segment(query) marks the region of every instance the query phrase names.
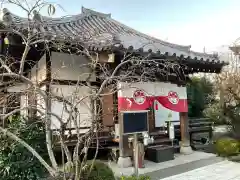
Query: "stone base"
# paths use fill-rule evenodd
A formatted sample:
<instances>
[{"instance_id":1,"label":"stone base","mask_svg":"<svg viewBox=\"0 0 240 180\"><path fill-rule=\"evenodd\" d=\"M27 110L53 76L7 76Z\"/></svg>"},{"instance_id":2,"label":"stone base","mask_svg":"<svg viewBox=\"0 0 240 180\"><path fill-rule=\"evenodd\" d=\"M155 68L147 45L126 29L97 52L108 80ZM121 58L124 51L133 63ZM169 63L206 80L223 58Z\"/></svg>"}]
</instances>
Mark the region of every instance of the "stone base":
<instances>
[{"instance_id":1,"label":"stone base","mask_svg":"<svg viewBox=\"0 0 240 180\"><path fill-rule=\"evenodd\" d=\"M180 149L180 153L186 155L194 153L193 152L192 148L190 147L192 146L181 146Z\"/></svg>"},{"instance_id":2,"label":"stone base","mask_svg":"<svg viewBox=\"0 0 240 180\"><path fill-rule=\"evenodd\" d=\"M118 164L117 162L118 166L118 167L123 168L132 167L132 162L130 157L119 157L118 160Z\"/></svg>"}]
</instances>

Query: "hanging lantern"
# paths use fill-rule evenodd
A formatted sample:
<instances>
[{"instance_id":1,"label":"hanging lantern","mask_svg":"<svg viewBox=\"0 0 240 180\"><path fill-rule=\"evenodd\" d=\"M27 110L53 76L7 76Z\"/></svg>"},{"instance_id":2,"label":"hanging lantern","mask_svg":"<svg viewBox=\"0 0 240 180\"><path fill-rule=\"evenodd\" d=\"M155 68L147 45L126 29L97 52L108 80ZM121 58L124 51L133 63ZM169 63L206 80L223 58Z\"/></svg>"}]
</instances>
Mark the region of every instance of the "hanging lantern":
<instances>
[{"instance_id":1,"label":"hanging lantern","mask_svg":"<svg viewBox=\"0 0 240 180\"><path fill-rule=\"evenodd\" d=\"M155 110L158 110L158 103L155 103Z\"/></svg>"},{"instance_id":2,"label":"hanging lantern","mask_svg":"<svg viewBox=\"0 0 240 180\"><path fill-rule=\"evenodd\" d=\"M6 36L4 39L4 44L9 45L9 40Z\"/></svg>"}]
</instances>

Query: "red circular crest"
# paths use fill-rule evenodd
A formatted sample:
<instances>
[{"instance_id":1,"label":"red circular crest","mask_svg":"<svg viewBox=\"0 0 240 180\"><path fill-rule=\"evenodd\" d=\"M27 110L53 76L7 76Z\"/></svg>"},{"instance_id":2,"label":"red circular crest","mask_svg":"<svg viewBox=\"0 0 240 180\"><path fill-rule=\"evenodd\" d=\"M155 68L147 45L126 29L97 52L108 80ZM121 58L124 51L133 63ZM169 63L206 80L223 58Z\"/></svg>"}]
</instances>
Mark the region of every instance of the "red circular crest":
<instances>
[{"instance_id":1,"label":"red circular crest","mask_svg":"<svg viewBox=\"0 0 240 180\"><path fill-rule=\"evenodd\" d=\"M168 100L173 104L178 104L179 100L178 94L176 92L172 91L171 90L168 94Z\"/></svg>"},{"instance_id":2,"label":"red circular crest","mask_svg":"<svg viewBox=\"0 0 240 180\"><path fill-rule=\"evenodd\" d=\"M144 91L140 90L136 90L133 94L133 98L135 102L136 103L140 105L145 103L144 102L146 101L146 96Z\"/></svg>"}]
</instances>

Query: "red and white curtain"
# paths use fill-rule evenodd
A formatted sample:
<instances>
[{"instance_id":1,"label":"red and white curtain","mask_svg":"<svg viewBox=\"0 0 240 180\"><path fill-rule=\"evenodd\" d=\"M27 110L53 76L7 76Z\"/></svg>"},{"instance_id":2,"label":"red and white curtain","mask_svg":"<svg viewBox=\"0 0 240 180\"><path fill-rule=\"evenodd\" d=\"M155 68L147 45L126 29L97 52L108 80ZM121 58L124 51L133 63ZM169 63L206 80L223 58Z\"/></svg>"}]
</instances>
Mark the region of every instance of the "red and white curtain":
<instances>
[{"instance_id":1,"label":"red and white curtain","mask_svg":"<svg viewBox=\"0 0 240 180\"><path fill-rule=\"evenodd\" d=\"M144 110L148 109L153 106L155 100L156 100L164 107L173 111L180 112L188 112L187 95L186 87L180 87L175 84L159 82L149 82L129 83L119 82L118 85L118 110L121 111L129 111ZM153 107L157 110L158 107L155 105L156 107Z\"/></svg>"}]
</instances>

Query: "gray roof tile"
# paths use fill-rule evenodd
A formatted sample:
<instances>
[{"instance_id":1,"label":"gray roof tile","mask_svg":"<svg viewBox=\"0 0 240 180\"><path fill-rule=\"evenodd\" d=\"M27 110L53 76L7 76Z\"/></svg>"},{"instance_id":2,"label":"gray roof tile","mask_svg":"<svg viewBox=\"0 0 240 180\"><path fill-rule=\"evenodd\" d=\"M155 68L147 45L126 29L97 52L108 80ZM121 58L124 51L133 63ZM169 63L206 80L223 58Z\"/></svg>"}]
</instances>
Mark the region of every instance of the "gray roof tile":
<instances>
[{"instance_id":1,"label":"gray roof tile","mask_svg":"<svg viewBox=\"0 0 240 180\"><path fill-rule=\"evenodd\" d=\"M168 52L170 55L175 53L178 56L182 55L187 57L188 56L199 59L203 58L205 60L209 59L212 60L217 60L217 57L207 54L194 52L190 50L191 46L186 46L170 43L147 35L137 31L111 18L111 14L106 14L98 12L82 7L82 13L78 15L68 16L63 17L59 18L51 18L43 16L41 17L42 21L40 25L45 32L42 32L46 35L53 36L57 38L73 38L79 41L83 41L90 46L96 46L102 49L106 46L110 46L118 42L123 45L124 48L131 46L135 49L143 48L144 51L148 51L150 49L154 52L160 51L162 53ZM11 13L5 8L3 11L2 23L7 27L11 26L17 28L26 29L29 23L29 20L26 18L20 17ZM34 27L38 27L37 32L41 29L36 25L36 21L34 18L30 20L30 23Z\"/></svg>"}]
</instances>

